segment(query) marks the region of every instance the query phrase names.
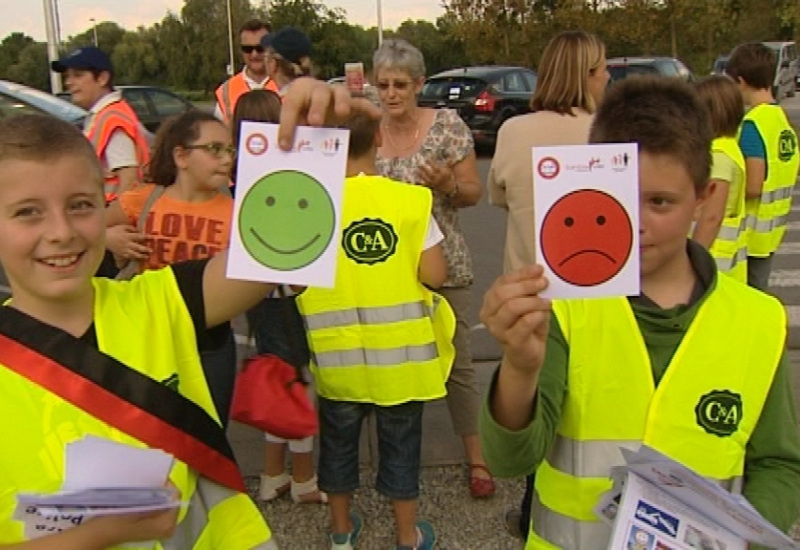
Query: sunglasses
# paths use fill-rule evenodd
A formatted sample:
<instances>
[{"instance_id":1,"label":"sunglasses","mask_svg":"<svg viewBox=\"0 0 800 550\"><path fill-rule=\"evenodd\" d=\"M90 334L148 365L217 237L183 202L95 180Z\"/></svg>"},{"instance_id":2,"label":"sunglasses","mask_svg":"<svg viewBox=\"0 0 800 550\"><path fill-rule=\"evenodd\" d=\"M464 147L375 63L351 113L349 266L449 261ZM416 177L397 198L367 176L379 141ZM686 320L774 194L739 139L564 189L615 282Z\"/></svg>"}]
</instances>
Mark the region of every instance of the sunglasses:
<instances>
[{"instance_id":1,"label":"sunglasses","mask_svg":"<svg viewBox=\"0 0 800 550\"><path fill-rule=\"evenodd\" d=\"M379 81L376 85L379 90L384 91L388 90L391 87L399 91L404 91L408 89L413 85L413 81L407 80L396 80L394 81Z\"/></svg>"},{"instance_id":2,"label":"sunglasses","mask_svg":"<svg viewBox=\"0 0 800 550\"><path fill-rule=\"evenodd\" d=\"M184 149L191 150L204 150L217 158L221 158L226 153L232 157L235 157L237 150L233 145L227 145L220 142L209 142L209 143L189 145L183 147Z\"/></svg>"},{"instance_id":3,"label":"sunglasses","mask_svg":"<svg viewBox=\"0 0 800 550\"><path fill-rule=\"evenodd\" d=\"M241 45L241 51L246 54L250 54L254 52L261 54L265 52L265 48L260 45Z\"/></svg>"}]
</instances>

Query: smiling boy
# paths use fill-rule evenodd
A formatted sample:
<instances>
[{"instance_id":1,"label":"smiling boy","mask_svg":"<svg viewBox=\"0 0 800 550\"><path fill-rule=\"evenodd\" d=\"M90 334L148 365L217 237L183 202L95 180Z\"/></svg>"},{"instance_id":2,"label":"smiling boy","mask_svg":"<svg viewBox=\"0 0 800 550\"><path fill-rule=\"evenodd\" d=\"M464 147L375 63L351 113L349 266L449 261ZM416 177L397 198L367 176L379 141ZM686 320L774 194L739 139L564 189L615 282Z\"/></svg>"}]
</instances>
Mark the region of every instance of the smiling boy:
<instances>
[{"instance_id":1,"label":"smiling boy","mask_svg":"<svg viewBox=\"0 0 800 550\"><path fill-rule=\"evenodd\" d=\"M610 468L624 463L619 447L636 448L644 443L744 496L769 520L783 530L788 530L800 512L800 442L785 350L786 315L779 301L720 274L708 252L685 238L708 193L711 133L708 117L691 87L673 79L641 78L623 81L610 90L596 116L589 139L594 143L635 142L639 143L641 296L547 302L538 295L547 285L541 266L531 266L499 278L486 294L480 318L504 347L504 358L491 385L481 419L481 433L491 471L508 478L536 471L536 491L531 516L532 530L525 548L605 549L611 532L592 512L601 494L611 487Z\"/></svg>"}]
</instances>

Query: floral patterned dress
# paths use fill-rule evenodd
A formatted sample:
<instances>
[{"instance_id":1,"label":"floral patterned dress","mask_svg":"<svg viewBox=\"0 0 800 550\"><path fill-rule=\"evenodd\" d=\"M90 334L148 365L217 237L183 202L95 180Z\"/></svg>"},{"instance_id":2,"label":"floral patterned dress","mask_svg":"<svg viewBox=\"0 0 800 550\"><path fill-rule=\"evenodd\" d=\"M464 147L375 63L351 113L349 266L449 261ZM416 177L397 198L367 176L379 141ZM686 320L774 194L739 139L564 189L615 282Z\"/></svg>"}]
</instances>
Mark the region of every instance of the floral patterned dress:
<instances>
[{"instance_id":1,"label":"floral patterned dress","mask_svg":"<svg viewBox=\"0 0 800 550\"><path fill-rule=\"evenodd\" d=\"M422 180L419 173L419 167L427 162L456 164L468 156L474 149L474 143L470 130L456 112L450 109L438 109L435 114L433 124L416 152L406 157L385 158L378 155L377 168L380 174L395 180L415 184L421 184ZM441 193L433 192L433 214L445 238L443 245L449 273L445 287L467 287L473 283L472 261L460 226L457 208Z\"/></svg>"}]
</instances>

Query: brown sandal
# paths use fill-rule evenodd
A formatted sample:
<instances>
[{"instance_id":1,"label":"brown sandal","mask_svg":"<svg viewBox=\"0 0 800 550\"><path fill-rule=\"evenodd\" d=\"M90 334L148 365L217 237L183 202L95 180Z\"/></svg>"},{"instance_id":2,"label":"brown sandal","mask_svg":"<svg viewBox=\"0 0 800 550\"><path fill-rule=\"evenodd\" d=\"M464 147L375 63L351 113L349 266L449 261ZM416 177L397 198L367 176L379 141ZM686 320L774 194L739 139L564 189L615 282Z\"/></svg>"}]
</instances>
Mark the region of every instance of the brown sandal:
<instances>
[{"instance_id":1,"label":"brown sandal","mask_svg":"<svg viewBox=\"0 0 800 550\"><path fill-rule=\"evenodd\" d=\"M470 475L469 482L470 493L473 498L480 499L492 497L496 492L496 487L490 471L484 464L469 464ZM473 470L481 470L487 473L490 477L487 479L477 477L473 475Z\"/></svg>"}]
</instances>

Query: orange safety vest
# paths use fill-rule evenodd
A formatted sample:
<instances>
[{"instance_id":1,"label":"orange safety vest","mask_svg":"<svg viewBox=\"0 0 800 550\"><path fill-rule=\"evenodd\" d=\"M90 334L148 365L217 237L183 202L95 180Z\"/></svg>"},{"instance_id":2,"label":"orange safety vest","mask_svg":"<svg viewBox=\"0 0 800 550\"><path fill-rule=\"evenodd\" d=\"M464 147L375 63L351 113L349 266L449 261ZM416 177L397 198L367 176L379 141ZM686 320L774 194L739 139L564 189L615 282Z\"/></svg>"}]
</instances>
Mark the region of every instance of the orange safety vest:
<instances>
[{"instance_id":1,"label":"orange safety vest","mask_svg":"<svg viewBox=\"0 0 800 550\"><path fill-rule=\"evenodd\" d=\"M139 182L144 180L144 168L150 161L149 146L141 129L141 125L138 118L133 110L124 100L120 99L108 105L95 114L90 126L84 133L92 144L98 157L102 159L109 142L115 131L120 130L133 140L136 152L138 175ZM110 171L105 176L105 193L106 201L110 202L116 198L120 179Z\"/></svg>"},{"instance_id":2,"label":"orange safety vest","mask_svg":"<svg viewBox=\"0 0 800 550\"><path fill-rule=\"evenodd\" d=\"M236 103L240 96L251 90L244 76L244 72L242 71L227 80L216 89L215 94L221 113L225 122L229 122L233 114ZM278 85L271 79L267 79L263 89L279 93Z\"/></svg>"}]
</instances>

